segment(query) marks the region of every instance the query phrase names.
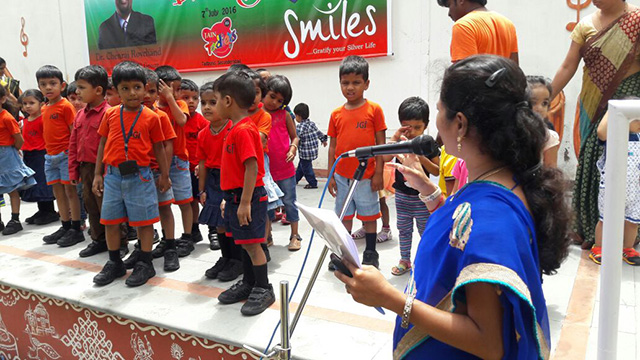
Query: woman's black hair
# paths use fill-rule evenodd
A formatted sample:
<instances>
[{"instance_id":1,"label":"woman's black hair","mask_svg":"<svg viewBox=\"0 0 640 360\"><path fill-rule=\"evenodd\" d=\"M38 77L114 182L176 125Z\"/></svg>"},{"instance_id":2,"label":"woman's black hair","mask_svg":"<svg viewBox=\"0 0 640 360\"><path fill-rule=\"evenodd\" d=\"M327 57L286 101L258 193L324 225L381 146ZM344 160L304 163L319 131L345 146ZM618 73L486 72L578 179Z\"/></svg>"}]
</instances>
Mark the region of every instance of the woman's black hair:
<instances>
[{"instance_id":1,"label":"woman's black hair","mask_svg":"<svg viewBox=\"0 0 640 360\"><path fill-rule=\"evenodd\" d=\"M482 147L482 151L509 168L523 189L535 223L539 256L539 264L541 272L548 275L554 274L568 254L569 239L568 234L571 215L565 196L566 190L564 178L560 170L541 166L543 147L547 139L546 129L540 117L535 115L529 103L529 95L526 77L522 71L513 61L493 55L478 55L463 60L451 66L445 73L442 85L440 100L445 108L447 119L453 119L458 112L464 114L468 120L470 132L476 134Z\"/></svg>"},{"instance_id":2,"label":"woman's black hair","mask_svg":"<svg viewBox=\"0 0 640 360\"><path fill-rule=\"evenodd\" d=\"M263 78L260 76L259 72L255 71L248 71L247 73L251 79L255 82L257 81L257 85L261 92L261 97L263 98L265 97L267 92L268 92L267 85Z\"/></svg>"},{"instance_id":3,"label":"woman's black hair","mask_svg":"<svg viewBox=\"0 0 640 360\"><path fill-rule=\"evenodd\" d=\"M283 105L289 105L292 98L293 93L291 85L287 77L280 75L277 75L270 77L267 83L267 90L282 95L284 99Z\"/></svg>"}]
</instances>

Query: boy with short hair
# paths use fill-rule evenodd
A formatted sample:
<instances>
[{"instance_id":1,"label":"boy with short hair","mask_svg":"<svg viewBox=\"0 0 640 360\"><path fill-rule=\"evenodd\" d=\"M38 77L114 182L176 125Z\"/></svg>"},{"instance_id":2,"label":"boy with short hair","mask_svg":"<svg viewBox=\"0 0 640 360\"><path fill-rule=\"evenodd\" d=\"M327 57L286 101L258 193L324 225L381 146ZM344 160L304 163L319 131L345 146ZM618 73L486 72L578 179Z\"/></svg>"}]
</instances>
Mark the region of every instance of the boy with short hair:
<instances>
[{"instance_id":1,"label":"boy with short hair","mask_svg":"<svg viewBox=\"0 0 640 360\"><path fill-rule=\"evenodd\" d=\"M100 216L102 204L102 198L95 196L92 191L98 147L101 136L97 133L102 119L109 106L105 100L105 96L108 80L108 73L101 65L91 65L79 69L75 75L75 79L77 100L86 104L76 115L70 138L69 151L69 174L72 185L81 183L84 206L88 214L92 241L85 249L80 252L80 257L88 257L107 251L105 228L100 222ZM128 244L125 237L120 243L120 250L122 257L128 250Z\"/></svg>"},{"instance_id":2,"label":"boy with short hair","mask_svg":"<svg viewBox=\"0 0 640 360\"><path fill-rule=\"evenodd\" d=\"M143 285L155 275L151 252L154 237L153 224L159 221L159 216L155 182L149 165L151 160L149 154L153 150L159 164L161 175L158 181L158 187L162 193L171 186L163 143L164 138L158 115L143 105L142 101L145 94L146 76L144 70L140 65L126 61L115 66L112 75L114 84L123 102L122 106L110 108L105 115L98 131L102 138L98 149L96 169L93 190L96 195L104 197L100 223L106 225L106 238L109 251L109 260L100 273L95 276L93 282L103 287L126 274L126 269L119 255L120 233L120 224L127 221L138 229L138 234L141 245L141 253L132 273L126 280L126 284L131 287ZM106 175L102 177L106 165L107 170Z\"/></svg>"},{"instance_id":3,"label":"boy with short hair","mask_svg":"<svg viewBox=\"0 0 640 360\"><path fill-rule=\"evenodd\" d=\"M48 185L52 185L62 223L62 227L52 234L44 237L43 241L47 244L57 244L62 247L72 246L84 240L84 235L81 229L80 210L80 203L78 198L76 186L71 185L69 175L68 154L70 137L76 112L72 104L61 96L62 92L66 86L62 73L59 69L51 65L45 65L36 72L36 76L39 88L50 102L42 108L43 134L47 153L45 157L45 172Z\"/></svg>"},{"instance_id":4,"label":"boy with short hair","mask_svg":"<svg viewBox=\"0 0 640 360\"><path fill-rule=\"evenodd\" d=\"M341 91L347 102L332 112L329 125L328 134L331 138L329 152L329 170L333 167L335 160L343 153L364 146L380 145L385 143L385 137L386 126L383 111L379 105L364 98L364 92L369 88L369 66L366 60L359 56L349 56L343 60L339 70ZM381 217L378 191L383 188L383 173L384 161L380 156L369 160L364 176L347 208L343 223L347 230L351 233L353 220L356 212L359 219L363 222L365 230L366 248L363 255L363 264L379 267L379 256L376 250L377 219ZM337 167L333 178L329 180L329 191L336 198L335 211L339 214L345 203L350 183L359 164L358 159L350 158L341 160ZM335 270L330 262L329 270Z\"/></svg>"},{"instance_id":5,"label":"boy with short hair","mask_svg":"<svg viewBox=\"0 0 640 360\"><path fill-rule=\"evenodd\" d=\"M216 111L221 118L232 120L233 126L224 141L221 168L221 188L225 193L222 207L226 230L231 233L236 243L243 247L243 262L244 272L243 279L234 284L231 288L221 293L217 300L224 304L230 304L249 299L241 308L241 313L245 315L258 315L275 302L275 295L269 282L266 256L260 244L264 242L267 206L267 194L264 188L264 158L261 139L257 128L248 115L248 110L254 102L256 96L254 83L245 72L231 72L224 75L215 81L214 88L216 103Z\"/></svg>"},{"instance_id":6,"label":"boy with short hair","mask_svg":"<svg viewBox=\"0 0 640 360\"><path fill-rule=\"evenodd\" d=\"M164 256L164 270L168 272L178 270L180 266L176 248L175 233L175 222L171 206L175 202L172 189L170 188L164 192L156 191L161 225L163 234L163 240L165 245L161 254L157 255L159 251L153 250L151 255L155 258ZM149 69L145 69L146 81L146 91L143 100L144 105L155 112L160 117L160 123L164 138L163 142L166 159L170 159L173 155L173 142L176 136L170 121L168 115L156 107L156 103L158 99L158 85L159 79L156 73ZM141 255L140 242L138 241L131 255L124 262L127 269L133 268ZM150 152L151 159L150 166L156 180L161 176L159 165L154 153ZM167 168L170 168L167 162Z\"/></svg>"},{"instance_id":7,"label":"boy with short hair","mask_svg":"<svg viewBox=\"0 0 640 360\"><path fill-rule=\"evenodd\" d=\"M110 107L117 106L121 105L121 100L116 88L113 86L113 82L111 77L108 78L108 83L105 97L107 102Z\"/></svg>"},{"instance_id":8,"label":"boy with short hair","mask_svg":"<svg viewBox=\"0 0 640 360\"><path fill-rule=\"evenodd\" d=\"M317 189L317 180L314 173L312 161L318 158L318 141L322 142L323 146L327 147L327 136L321 132L313 121L309 120L309 109L308 105L304 103L299 103L294 109L295 119L297 123L296 130L300 141L298 154L300 159L296 173L296 184L305 176L308 183L304 188L307 189Z\"/></svg>"},{"instance_id":9,"label":"boy with short hair","mask_svg":"<svg viewBox=\"0 0 640 360\"><path fill-rule=\"evenodd\" d=\"M189 157L186 143L185 126L188 120L189 112L187 103L182 100L176 100L180 87L182 78L176 69L167 65L154 69L159 78L159 96L158 107L169 116L176 135L173 145L173 157L169 159L170 169L170 175L175 204L179 206L181 212L184 231L180 239L176 240L177 252L180 257L188 256L194 249L194 244L192 236L193 216L191 205L193 198L193 191L191 187L191 177L189 169ZM154 257L163 256L166 243L161 241L155 248Z\"/></svg>"},{"instance_id":10,"label":"boy with short hair","mask_svg":"<svg viewBox=\"0 0 640 360\"><path fill-rule=\"evenodd\" d=\"M195 169L199 162L197 155L198 143L198 136L201 130L209 127L209 122L199 113L196 110L200 101L199 88L192 80L186 79L182 79L179 94L179 98L187 103L189 111L189 116L187 122L184 127L184 131L186 139L186 143L189 159L191 180L193 196L193 200L191 204L193 220L191 235L194 243L201 241L203 237L200 231L198 222L199 214L199 198L198 194L199 182L195 172Z\"/></svg>"}]
</instances>

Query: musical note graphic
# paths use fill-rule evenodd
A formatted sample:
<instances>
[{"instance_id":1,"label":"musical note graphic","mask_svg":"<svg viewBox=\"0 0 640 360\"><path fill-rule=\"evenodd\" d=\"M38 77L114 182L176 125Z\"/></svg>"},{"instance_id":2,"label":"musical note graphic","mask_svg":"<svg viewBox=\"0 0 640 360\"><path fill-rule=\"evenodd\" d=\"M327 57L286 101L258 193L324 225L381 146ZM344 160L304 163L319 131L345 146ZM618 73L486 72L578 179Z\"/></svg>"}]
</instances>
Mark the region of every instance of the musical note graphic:
<instances>
[{"instance_id":1,"label":"musical note graphic","mask_svg":"<svg viewBox=\"0 0 640 360\"><path fill-rule=\"evenodd\" d=\"M29 39L28 35L24 32L25 25L25 21L24 17L21 17L21 25L22 25L20 33L20 40L22 45L24 46L25 50L23 53L23 56L26 57L28 56L27 46L29 43Z\"/></svg>"},{"instance_id":2,"label":"musical note graphic","mask_svg":"<svg viewBox=\"0 0 640 360\"><path fill-rule=\"evenodd\" d=\"M578 23L579 23L581 17L580 16L581 10L583 10L587 8L591 5L592 1L593 0L575 0L578 2L574 4L572 0L566 0L568 7L577 11L577 15L576 22L571 22L567 24L566 29L569 31L573 31Z\"/></svg>"}]
</instances>

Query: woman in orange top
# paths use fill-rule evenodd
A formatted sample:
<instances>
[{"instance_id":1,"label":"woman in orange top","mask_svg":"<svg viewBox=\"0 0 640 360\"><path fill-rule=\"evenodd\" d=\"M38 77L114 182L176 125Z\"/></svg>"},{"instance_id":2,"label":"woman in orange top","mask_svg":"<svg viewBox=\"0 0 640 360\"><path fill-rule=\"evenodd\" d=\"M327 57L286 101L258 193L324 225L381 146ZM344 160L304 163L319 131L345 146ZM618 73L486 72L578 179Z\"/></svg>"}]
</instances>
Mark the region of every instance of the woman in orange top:
<instances>
[{"instance_id":1,"label":"woman in orange top","mask_svg":"<svg viewBox=\"0 0 640 360\"><path fill-rule=\"evenodd\" d=\"M10 107L6 103L8 95L6 89L0 86L0 128L0 161L3 165L0 170L0 194L9 193L11 201L11 219L5 227L0 218L0 227L3 235L11 235L17 233L23 229L19 219L20 203L20 197L17 191L28 189L36 184L34 177L35 174L33 170L25 166L18 152L24 142L20 129L16 121L6 108Z\"/></svg>"}]
</instances>

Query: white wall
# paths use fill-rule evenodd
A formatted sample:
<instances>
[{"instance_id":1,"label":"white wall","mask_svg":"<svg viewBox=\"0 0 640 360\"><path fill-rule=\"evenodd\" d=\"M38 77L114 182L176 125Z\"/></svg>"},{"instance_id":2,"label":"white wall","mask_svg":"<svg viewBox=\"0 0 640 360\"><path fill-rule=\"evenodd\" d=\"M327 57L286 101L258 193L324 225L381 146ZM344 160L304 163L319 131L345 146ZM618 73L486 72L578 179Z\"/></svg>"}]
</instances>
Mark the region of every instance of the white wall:
<instances>
[{"instance_id":1,"label":"white wall","mask_svg":"<svg viewBox=\"0 0 640 360\"><path fill-rule=\"evenodd\" d=\"M443 71L449 63L449 48L452 22L447 16L447 10L438 6L435 0L395 0L393 7L393 27L394 57L371 59L371 87L367 94L368 98L381 104L387 117L388 135L398 127L397 108L404 98L418 94L429 101L435 121L435 104ZM22 90L36 86L35 71L43 64L53 64L61 68L69 79L77 69L88 64L88 55L83 0L3 0L3 20L0 24L1 57L6 59L10 70L22 83ZM545 75L552 78L563 59L570 44L569 33L565 28L567 23L575 20L576 12L568 7L564 0L489 0L489 8L508 16L516 24L519 40L521 66L527 74ZM288 76L294 87L293 105L304 101L310 105L312 116L322 130L327 130L330 111L344 102L338 86L338 63L331 63L278 67L270 70ZM579 72L565 90L567 99L564 139L559 156L559 164L573 175L576 162L572 145L572 129L575 104L580 88ZM25 31L29 36L29 57L23 58L20 40L20 16L26 19ZM184 74L198 83L218 77L219 71ZM327 155L321 147L321 155L314 165L317 169L326 167ZM582 14L592 13L596 9L592 6ZM431 123L430 132L435 134L435 124Z\"/></svg>"}]
</instances>

